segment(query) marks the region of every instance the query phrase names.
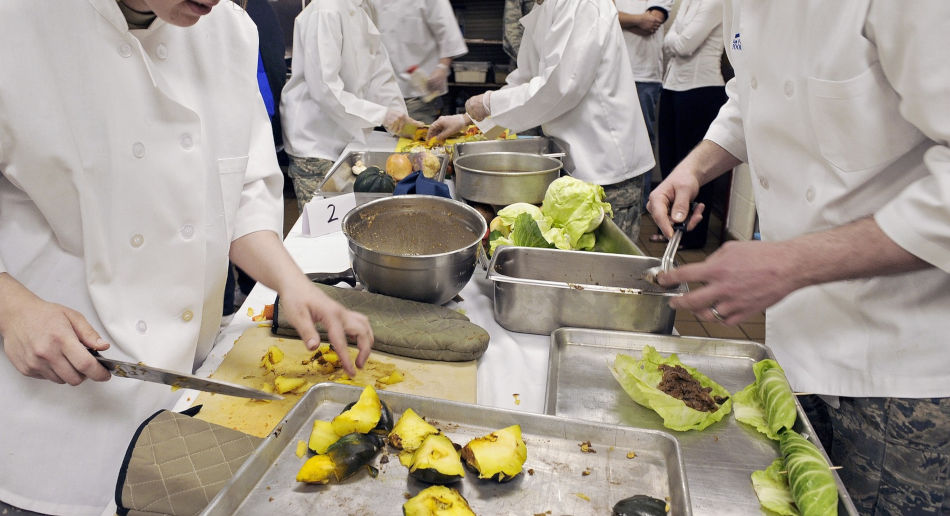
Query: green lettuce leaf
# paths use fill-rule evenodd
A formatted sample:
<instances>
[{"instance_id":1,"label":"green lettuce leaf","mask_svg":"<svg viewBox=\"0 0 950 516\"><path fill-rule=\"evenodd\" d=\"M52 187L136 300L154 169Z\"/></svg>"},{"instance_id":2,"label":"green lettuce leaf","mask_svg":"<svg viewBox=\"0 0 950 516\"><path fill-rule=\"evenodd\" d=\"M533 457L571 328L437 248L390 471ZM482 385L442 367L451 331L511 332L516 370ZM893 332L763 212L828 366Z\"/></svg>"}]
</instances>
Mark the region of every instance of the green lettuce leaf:
<instances>
[{"instance_id":1,"label":"green lettuce leaf","mask_svg":"<svg viewBox=\"0 0 950 516\"><path fill-rule=\"evenodd\" d=\"M528 212L522 212L516 218L510 227L510 232L504 237L501 230L492 231L489 235L489 255L493 254L498 246L505 245L510 245L526 247L551 248L556 246L547 240L542 232L538 222Z\"/></svg>"},{"instance_id":2,"label":"green lettuce leaf","mask_svg":"<svg viewBox=\"0 0 950 516\"><path fill-rule=\"evenodd\" d=\"M795 505L785 470L785 465L783 459L777 458L764 470L754 471L751 475L753 487L762 507L772 513L784 516L801 516Z\"/></svg>"},{"instance_id":3,"label":"green lettuce leaf","mask_svg":"<svg viewBox=\"0 0 950 516\"><path fill-rule=\"evenodd\" d=\"M793 430L785 430L780 437L780 449L784 459L791 492L797 506L803 516L828 516L837 514L838 500L837 488L830 467L816 446Z\"/></svg>"},{"instance_id":4,"label":"green lettuce leaf","mask_svg":"<svg viewBox=\"0 0 950 516\"><path fill-rule=\"evenodd\" d=\"M773 440L779 440L779 434L786 429L793 428L797 415L793 394L782 369L775 360L767 359L753 364L753 371L756 377L756 381L744 388L734 397L735 405L735 416L737 420L753 427Z\"/></svg>"},{"instance_id":5,"label":"green lettuce leaf","mask_svg":"<svg viewBox=\"0 0 950 516\"><path fill-rule=\"evenodd\" d=\"M501 235L507 237L511 232L517 218L523 213L527 213L535 220L540 221L544 221L544 215L539 207L530 203L519 202L507 206L501 209L496 213L496 217L492 222L490 229L499 231ZM544 226L550 226L549 223Z\"/></svg>"},{"instance_id":6,"label":"green lettuce leaf","mask_svg":"<svg viewBox=\"0 0 950 516\"><path fill-rule=\"evenodd\" d=\"M562 176L551 183L547 188L541 209L545 217L550 219L552 227L562 228L566 233L571 250L581 248L578 243L584 235L593 231L599 226L604 217L613 214L610 204L603 201L604 191L601 186L585 182L569 176ZM593 247L592 238L588 238L583 244L585 249Z\"/></svg>"},{"instance_id":7,"label":"green lettuce leaf","mask_svg":"<svg viewBox=\"0 0 950 516\"><path fill-rule=\"evenodd\" d=\"M720 420L730 412L732 404L731 395L727 390L694 368L682 364L675 353L665 358L651 346L644 346L641 361L624 354L618 354L610 370L627 394L636 402L657 412L663 419L664 426L677 431L701 430ZM662 379L662 373L658 367L663 364L674 366L682 366L705 387L710 387L712 396L730 397L714 412L702 412L689 407L682 401L663 392L656 387Z\"/></svg>"}]
</instances>

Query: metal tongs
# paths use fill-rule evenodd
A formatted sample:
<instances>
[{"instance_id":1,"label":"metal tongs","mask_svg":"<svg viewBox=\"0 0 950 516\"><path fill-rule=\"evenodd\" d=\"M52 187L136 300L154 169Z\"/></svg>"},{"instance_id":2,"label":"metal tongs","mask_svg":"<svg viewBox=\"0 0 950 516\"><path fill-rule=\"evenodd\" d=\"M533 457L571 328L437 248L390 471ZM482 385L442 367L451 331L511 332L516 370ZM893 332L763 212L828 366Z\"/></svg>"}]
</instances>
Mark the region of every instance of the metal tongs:
<instances>
[{"instance_id":1,"label":"metal tongs","mask_svg":"<svg viewBox=\"0 0 950 516\"><path fill-rule=\"evenodd\" d=\"M678 223L674 223L672 227L674 231L672 236L668 242L667 246L661 259L661 264L644 270L641 275L641 279L645 280L654 285L668 289L676 289L678 285L669 286L669 287L661 285L657 282L657 275L661 272L668 272L673 268L674 260L683 234L686 230L687 224L696 206L696 203L690 203L689 211L684 221Z\"/></svg>"}]
</instances>

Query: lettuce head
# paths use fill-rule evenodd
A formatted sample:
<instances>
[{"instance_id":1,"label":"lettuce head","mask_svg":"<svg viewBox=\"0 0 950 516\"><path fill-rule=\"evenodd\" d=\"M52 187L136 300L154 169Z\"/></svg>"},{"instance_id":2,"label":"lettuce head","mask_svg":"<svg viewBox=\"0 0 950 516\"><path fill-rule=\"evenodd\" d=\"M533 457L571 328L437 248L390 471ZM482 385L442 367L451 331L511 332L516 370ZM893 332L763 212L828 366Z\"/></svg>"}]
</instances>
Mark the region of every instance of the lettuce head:
<instances>
[{"instance_id":1,"label":"lettuce head","mask_svg":"<svg viewBox=\"0 0 950 516\"><path fill-rule=\"evenodd\" d=\"M569 176L563 176L552 182L547 188L541 208L543 215L550 220L550 225L564 230L567 239L568 249L593 249L594 237L590 233L598 227L605 216L613 215L610 204L604 201L604 189L599 185L584 182Z\"/></svg>"}]
</instances>

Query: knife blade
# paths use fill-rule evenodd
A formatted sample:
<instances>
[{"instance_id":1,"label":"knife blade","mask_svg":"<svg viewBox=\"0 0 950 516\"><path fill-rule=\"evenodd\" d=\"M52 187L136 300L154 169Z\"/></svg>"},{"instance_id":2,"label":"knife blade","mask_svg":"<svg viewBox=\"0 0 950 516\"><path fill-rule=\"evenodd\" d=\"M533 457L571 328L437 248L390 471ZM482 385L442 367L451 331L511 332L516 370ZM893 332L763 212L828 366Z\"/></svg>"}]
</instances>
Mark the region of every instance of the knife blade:
<instances>
[{"instance_id":1,"label":"knife blade","mask_svg":"<svg viewBox=\"0 0 950 516\"><path fill-rule=\"evenodd\" d=\"M145 365L140 363L132 363L104 357L95 350L89 350L99 362L114 376L164 384L180 388L186 388L226 395L257 399L272 400L282 400L283 396L232 383L192 375Z\"/></svg>"}]
</instances>

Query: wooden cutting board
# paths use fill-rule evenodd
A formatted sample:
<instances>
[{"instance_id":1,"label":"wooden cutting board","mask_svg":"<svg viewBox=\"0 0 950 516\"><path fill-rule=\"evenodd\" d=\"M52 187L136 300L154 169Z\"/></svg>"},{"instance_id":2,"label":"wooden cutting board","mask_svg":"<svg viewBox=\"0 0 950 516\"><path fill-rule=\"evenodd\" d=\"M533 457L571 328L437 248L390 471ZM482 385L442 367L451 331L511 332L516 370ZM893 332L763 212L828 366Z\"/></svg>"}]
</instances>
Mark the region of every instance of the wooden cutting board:
<instances>
[{"instance_id":1,"label":"wooden cutting board","mask_svg":"<svg viewBox=\"0 0 950 516\"><path fill-rule=\"evenodd\" d=\"M455 401L476 403L476 361L462 362L444 362L413 359L374 351L364 367L352 381L362 385L373 384L376 389L428 396ZM303 365L313 355L300 340L272 335L268 327L254 327L246 330L236 342L211 377L260 389L273 384L276 374L261 367L261 358L271 346L278 346L286 355L275 370L285 376L302 377L315 384L347 377L341 370L329 375L317 372ZM298 401L303 394L286 393L282 401L262 401L202 392L192 403L204 405L197 418L260 437L266 436ZM390 385L381 384L375 380L390 375L396 369L406 378L401 382ZM357 349L350 347L351 355L355 359Z\"/></svg>"}]
</instances>

